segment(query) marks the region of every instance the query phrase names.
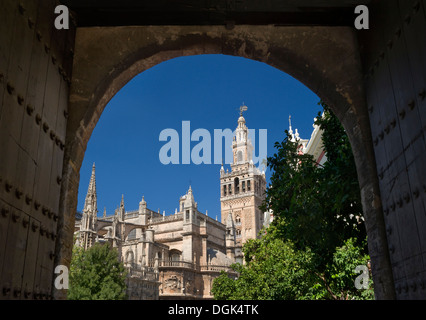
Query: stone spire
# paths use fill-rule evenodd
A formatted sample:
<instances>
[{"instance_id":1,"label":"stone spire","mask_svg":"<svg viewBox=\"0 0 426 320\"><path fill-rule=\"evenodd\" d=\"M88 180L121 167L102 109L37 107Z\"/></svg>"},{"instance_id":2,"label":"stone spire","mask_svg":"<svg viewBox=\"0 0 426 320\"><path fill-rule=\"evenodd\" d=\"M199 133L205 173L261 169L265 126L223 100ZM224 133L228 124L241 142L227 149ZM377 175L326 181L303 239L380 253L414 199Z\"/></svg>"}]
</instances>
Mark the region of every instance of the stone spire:
<instances>
[{"instance_id":1,"label":"stone spire","mask_svg":"<svg viewBox=\"0 0 426 320\"><path fill-rule=\"evenodd\" d=\"M80 245L85 249L91 247L95 240L96 234L95 230L95 226L97 219L97 202L96 183L95 168L95 164L93 164L91 177L90 180L88 190L85 201L81 223L81 238Z\"/></svg>"},{"instance_id":2,"label":"stone spire","mask_svg":"<svg viewBox=\"0 0 426 320\"><path fill-rule=\"evenodd\" d=\"M295 132L294 134L293 132L291 122L291 114L289 117L289 129L288 131L291 137L291 141L294 142L295 142L300 139L299 132L298 134L298 130L296 127Z\"/></svg>"},{"instance_id":3,"label":"stone spire","mask_svg":"<svg viewBox=\"0 0 426 320\"><path fill-rule=\"evenodd\" d=\"M191 186L189 186L189 189L186 195L185 196L185 208L188 207L194 207L196 206L194 197L193 192Z\"/></svg>"},{"instance_id":4,"label":"stone spire","mask_svg":"<svg viewBox=\"0 0 426 320\"><path fill-rule=\"evenodd\" d=\"M301 139L297 128L296 128L294 132L293 131L291 121L291 114L289 117L289 128L288 132L290 136L290 141L293 142L298 142L298 150L299 154L303 154L306 147L309 141L310 140L305 139Z\"/></svg>"},{"instance_id":5,"label":"stone spire","mask_svg":"<svg viewBox=\"0 0 426 320\"><path fill-rule=\"evenodd\" d=\"M227 229L234 228L234 224L232 216L232 212L229 212L228 217L227 215L226 227Z\"/></svg>"},{"instance_id":6,"label":"stone spire","mask_svg":"<svg viewBox=\"0 0 426 320\"><path fill-rule=\"evenodd\" d=\"M124 194L122 194L122 196L119 209L118 208L119 212L119 219L120 221L124 221L125 212L124 201Z\"/></svg>"},{"instance_id":7,"label":"stone spire","mask_svg":"<svg viewBox=\"0 0 426 320\"><path fill-rule=\"evenodd\" d=\"M226 253L227 257L233 261L235 256L234 245L235 247L236 236L236 232L232 215L232 211L231 210L228 214L226 222Z\"/></svg>"},{"instance_id":8,"label":"stone spire","mask_svg":"<svg viewBox=\"0 0 426 320\"><path fill-rule=\"evenodd\" d=\"M96 185L95 166L95 162L92 167L92 172L89 184L88 191L86 196L85 203L83 211L83 213L88 212L86 213L90 213L90 215L94 215L93 214L97 215L97 198Z\"/></svg>"},{"instance_id":9,"label":"stone spire","mask_svg":"<svg viewBox=\"0 0 426 320\"><path fill-rule=\"evenodd\" d=\"M139 214L143 214L146 213L147 205L146 201L145 200L143 195L142 198L142 199L139 204Z\"/></svg>"}]
</instances>

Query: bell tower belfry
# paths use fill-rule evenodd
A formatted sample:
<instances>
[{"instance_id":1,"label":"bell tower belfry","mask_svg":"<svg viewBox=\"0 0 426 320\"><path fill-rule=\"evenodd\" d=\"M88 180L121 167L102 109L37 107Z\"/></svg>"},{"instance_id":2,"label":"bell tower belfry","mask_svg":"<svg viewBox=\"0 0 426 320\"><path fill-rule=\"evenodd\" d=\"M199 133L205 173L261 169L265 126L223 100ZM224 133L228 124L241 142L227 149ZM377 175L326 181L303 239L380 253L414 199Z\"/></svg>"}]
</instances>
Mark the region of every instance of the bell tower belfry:
<instances>
[{"instance_id":1,"label":"bell tower belfry","mask_svg":"<svg viewBox=\"0 0 426 320\"><path fill-rule=\"evenodd\" d=\"M249 131L242 113L247 110L247 106L244 105L240 107L240 114L232 143L233 161L230 165L231 171L225 170L222 165L220 170L221 218L223 224L230 224L232 219L235 236L235 255L236 261L242 263L242 254L241 249L243 244L249 239L257 238L260 230L263 224L263 213L259 208L265 198L266 182L265 173L260 171L253 163L253 147L249 137Z\"/></svg>"},{"instance_id":2,"label":"bell tower belfry","mask_svg":"<svg viewBox=\"0 0 426 320\"><path fill-rule=\"evenodd\" d=\"M233 139L232 147L233 153L233 165L236 166L241 165L245 163L249 163L253 156L253 147L248 137L248 133L249 133L248 129L245 124L245 119L243 116L243 111L247 110L247 106L240 106L240 116L238 120L238 124Z\"/></svg>"}]
</instances>

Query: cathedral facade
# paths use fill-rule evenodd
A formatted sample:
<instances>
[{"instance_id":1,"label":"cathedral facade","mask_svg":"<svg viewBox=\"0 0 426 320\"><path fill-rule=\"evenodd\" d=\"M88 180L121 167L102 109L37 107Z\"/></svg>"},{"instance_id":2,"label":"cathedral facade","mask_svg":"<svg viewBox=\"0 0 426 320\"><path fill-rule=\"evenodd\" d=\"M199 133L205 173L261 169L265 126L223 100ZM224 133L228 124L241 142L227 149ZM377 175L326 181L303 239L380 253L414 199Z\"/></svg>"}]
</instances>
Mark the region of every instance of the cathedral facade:
<instances>
[{"instance_id":1,"label":"cathedral facade","mask_svg":"<svg viewBox=\"0 0 426 320\"><path fill-rule=\"evenodd\" d=\"M127 294L129 299L212 299L211 289L213 280L224 270L231 277L237 277L236 273L230 268L230 264L237 262L243 263L242 245L249 239L256 238L265 221L264 215L259 208L265 196L266 184L265 173L260 171L252 162L253 149L241 110L232 144L233 160L230 171L220 167L220 178L221 222L199 211L192 187L179 200L179 209L173 214L167 216L149 209L144 198L140 201L138 210L127 212L122 198L120 206L113 215L98 217L95 169L93 165L92 173L81 219L76 221L75 230L77 244L87 249L97 242L103 243L108 242L118 250L120 258L128 271L127 282Z\"/></svg>"}]
</instances>

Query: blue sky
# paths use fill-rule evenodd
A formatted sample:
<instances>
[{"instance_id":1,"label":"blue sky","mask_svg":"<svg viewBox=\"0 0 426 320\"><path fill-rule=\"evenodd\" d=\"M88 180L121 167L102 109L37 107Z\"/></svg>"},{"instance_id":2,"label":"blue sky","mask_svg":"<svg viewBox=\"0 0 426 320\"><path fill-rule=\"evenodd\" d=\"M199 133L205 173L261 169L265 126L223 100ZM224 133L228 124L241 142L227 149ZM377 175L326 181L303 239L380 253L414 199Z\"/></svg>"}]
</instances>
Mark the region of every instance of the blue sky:
<instances>
[{"instance_id":1,"label":"blue sky","mask_svg":"<svg viewBox=\"0 0 426 320\"><path fill-rule=\"evenodd\" d=\"M182 57L168 60L149 69L134 78L116 94L106 107L89 141L84 160L81 168L78 201L78 211L83 209L93 162L96 166L96 172L99 216L106 207L107 215L112 215L119 204L123 193L126 211L136 210L143 195L150 209L171 215L178 206L179 197L185 194L191 184L200 212L208 211L209 216L220 219L220 199L219 176L220 164L214 164L212 143L212 164L175 164L163 165L159 159L159 151L166 142L159 141L160 131L169 128L176 130L182 140L182 121L190 121L191 132L199 128L207 129L213 138L214 129L236 129L240 108L243 102L249 108L244 114L248 128L255 129L258 140L258 129L267 129L268 157L275 153L274 143L284 139L284 130L288 129L288 118L291 113L293 129L298 128L301 138L309 138L312 132L313 119L322 108L316 104L321 100L300 82L285 73L266 64L244 58L221 55L200 55ZM270 173L268 169L265 175L269 181ZM191 141L191 148L199 143Z\"/></svg>"}]
</instances>

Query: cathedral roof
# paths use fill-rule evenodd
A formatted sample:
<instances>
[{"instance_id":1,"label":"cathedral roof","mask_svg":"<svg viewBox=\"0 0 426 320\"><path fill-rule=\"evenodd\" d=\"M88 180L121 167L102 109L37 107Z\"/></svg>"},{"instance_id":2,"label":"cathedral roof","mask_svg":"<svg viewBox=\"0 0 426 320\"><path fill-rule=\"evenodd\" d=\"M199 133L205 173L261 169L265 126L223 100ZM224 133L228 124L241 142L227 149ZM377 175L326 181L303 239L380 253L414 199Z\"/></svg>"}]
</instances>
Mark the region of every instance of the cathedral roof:
<instances>
[{"instance_id":1,"label":"cathedral roof","mask_svg":"<svg viewBox=\"0 0 426 320\"><path fill-rule=\"evenodd\" d=\"M208 248L207 250L207 254L210 262L208 263L212 265L223 266L230 266L233 262L231 259L226 256L227 255L221 252L216 249Z\"/></svg>"}]
</instances>

